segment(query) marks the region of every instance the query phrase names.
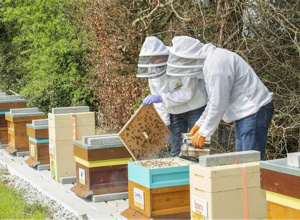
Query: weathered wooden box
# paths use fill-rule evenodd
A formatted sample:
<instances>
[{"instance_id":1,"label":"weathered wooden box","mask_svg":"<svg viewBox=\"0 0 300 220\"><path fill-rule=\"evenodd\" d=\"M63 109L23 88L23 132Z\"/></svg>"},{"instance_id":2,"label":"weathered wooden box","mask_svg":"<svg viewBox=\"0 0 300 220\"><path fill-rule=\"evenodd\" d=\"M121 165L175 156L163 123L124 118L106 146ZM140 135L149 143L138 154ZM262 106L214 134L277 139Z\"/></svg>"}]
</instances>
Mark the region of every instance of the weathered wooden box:
<instances>
[{"instance_id":1,"label":"weathered wooden box","mask_svg":"<svg viewBox=\"0 0 300 220\"><path fill-rule=\"evenodd\" d=\"M34 120L33 119L32 124L28 124L26 125L27 129L27 133L29 140L29 158L25 161L29 166L34 167L38 165L49 164L50 160L49 159L49 148L48 127L48 119L42 119L40 120Z\"/></svg>"},{"instance_id":2,"label":"weathered wooden box","mask_svg":"<svg viewBox=\"0 0 300 220\"><path fill-rule=\"evenodd\" d=\"M190 202L189 181L190 183L189 172L189 167L193 162L184 160L179 158L161 158L163 159L141 160L143 161L130 162L128 165L128 176L129 184L128 188L129 198L129 210L124 211L122 214L126 217L130 217L136 212L147 218L164 218L169 219L178 218L189 219Z\"/></svg>"},{"instance_id":3,"label":"weathered wooden box","mask_svg":"<svg viewBox=\"0 0 300 220\"><path fill-rule=\"evenodd\" d=\"M262 161L260 166L261 176L261 188L266 190L266 198L268 202L268 219L300 219L300 192L299 188L300 184L300 167L294 166L296 161L289 161L296 159L292 157L288 158L294 154L300 158L300 154L290 153L287 158L266 161Z\"/></svg>"},{"instance_id":4,"label":"weathered wooden box","mask_svg":"<svg viewBox=\"0 0 300 220\"><path fill-rule=\"evenodd\" d=\"M76 176L77 182L75 186L70 189L81 197L85 198L91 195L97 195L127 192L128 182L127 163L132 160L132 157L124 146L119 137L115 134L111 134L107 135L88 136L83 138L82 141L74 141L74 153L76 164Z\"/></svg>"},{"instance_id":5,"label":"weathered wooden box","mask_svg":"<svg viewBox=\"0 0 300 220\"><path fill-rule=\"evenodd\" d=\"M45 113L41 112L36 108L24 108L20 109L11 109L10 112L5 113L5 117L8 123L8 146L5 150L9 153L14 153L18 151L20 152L29 150L29 140L27 135L27 131L26 124L30 123L35 119L44 119L45 117Z\"/></svg>"},{"instance_id":6,"label":"weathered wooden box","mask_svg":"<svg viewBox=\"0 0 300 220\"><path fill-rule=\"evenodd\" d=\"M5 114L7 111L8 113L10 109L22 108L25 108L26 106L26 101L23 99L18 95L6 95L4 94L0 96L0 145L4 145L8 144L8 129L7 122L5 118Z\"/></svg>"},{"instance_id":7,"label":"weathered wooden box","mask_svg":"<svg viewBox=\"0 0 300 220\"><path fill-rule=\"evenodd\" d=\"M242 158L240 162L234 158L234 154L239 154L238 153L232 153L216 155L211 155L199 157L199 164L192 164L190 167L190 182L191 204L191 219L266 219L266 206L265 191L260 188L259 155L257 151L258 156L253 161L255 162L243 162ZM215 164L209 165L201 162L206 158L211 159ZM226 155L230 156L226 159Z\"/></svg>"},{"instance_id":8,"label":"weathered wooden box","mask_svg":"<svg viewBox=\"0 0 300 220\"><path fill-rule=\"evenodd\" d=\"M61 178L76 177L76 163L74 157L73 145L73 141L82 139L83 136L94 135L95 133L95 116L94 112L89 112L89 106L82 106L80 107L52 108L52 113L48 113L49 127L49 143L50 165L50 169L52 178L59 182L61 181Z\"/></svg>"}]
</instances>

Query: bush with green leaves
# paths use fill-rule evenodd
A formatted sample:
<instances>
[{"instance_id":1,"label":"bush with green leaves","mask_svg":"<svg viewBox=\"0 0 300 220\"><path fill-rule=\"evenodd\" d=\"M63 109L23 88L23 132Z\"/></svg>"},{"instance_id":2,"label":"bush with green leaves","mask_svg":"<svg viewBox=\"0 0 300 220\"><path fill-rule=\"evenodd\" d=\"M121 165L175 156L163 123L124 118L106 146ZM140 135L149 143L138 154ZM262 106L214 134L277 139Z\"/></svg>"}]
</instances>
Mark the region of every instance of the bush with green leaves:
<instances>
[{"instance_id":1,"label":"bush with green leaves","mask_svg":"<svg viewBox=\"0 0 300 220\"><path fill-rule=\"evenodd\" d=\"M5 0L0 3L0 69L1 73L0 78L0 89L5 91L11 90L20 94L28 101L29 106L35 106L46 112L53 107L63 106L67 107L73 105L90 105L93 101L93 97L91 89L91 78L89 75L90 68L87 63L86 59L88 52L84 37L76 20L71 18L68 13L68 7L76 7L75 3L65 1L49 0L45 1L41 0Z\"/></svg>"}]
</instances>

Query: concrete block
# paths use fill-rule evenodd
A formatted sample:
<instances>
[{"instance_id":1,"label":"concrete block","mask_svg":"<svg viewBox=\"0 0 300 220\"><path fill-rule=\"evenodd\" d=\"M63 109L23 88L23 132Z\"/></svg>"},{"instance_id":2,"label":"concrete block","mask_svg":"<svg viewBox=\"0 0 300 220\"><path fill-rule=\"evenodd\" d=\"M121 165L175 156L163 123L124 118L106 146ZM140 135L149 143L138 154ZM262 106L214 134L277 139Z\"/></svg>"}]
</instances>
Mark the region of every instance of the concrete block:
<instances>
[{"instance_id":1,"label":"concrete block","mask_svg":"<svg viewBox=\"0 0 300 220\"><path fill-rule=\"evenodd\" d=\"M299 168L300 166L300 152L297 152L293 153L288 153L287 156L287 165L290 166Z\"/></svg>"},{"instance_id":2,"label":"concrete block","mask_svg":"<svg viewBox=\"0 0 300 220\"><path fill-rule=\"evenodd\" d=\"M0 144L0 149L4 149L8 147L8 144Z\"/></svg>"},{"instance_id":3,"label":"concrete block","mask_svg":"<svg viewBox=\"0 0 300 220\"><path fill-rule=\"evenodd\" d=\"M71 176L67 177L61 177L60 179L60 183L63 184L72 184L76 183L77 179L76 180L76 176Z\"/></svg>"},{"instance_id":4,"label":"concrete block","mask_svg":"<svg viewBox=\"0 0 300 220\"><path fill-rule=\"evenodd\" d=\"M41 164L43 165L38 165L37 168L38 171L49 170L50 170L50 164Z\"/></svg>"},{"instance_id":5,"label":"concrete block","mask_svg":"<svg viewBox=\"0 0 300 220\"><path fill-rule=\"evenodd\" d=\"M227 153L208 155L200 156L199 159L199 164L204 167L219 166L224 165L235 164L251 162L259 161L260 159L260 152L258 151L244 151L240 152L237 152Z\"/></svg>"},{"instance_id":6,"label":"concrete block","mask_svg":"<svg viewBox=\"0 0 300 220\"><path fill-rule=\"evenodd\" d=\"M22 157L29 156L29 151L23 151L21 152L16 152L16 156L18 157ZM28 146L28 148L29 148L29 147Z\"/></svg>"},{"instance_id":7,"label":"concrete block","mask_svg":"<svg viewBox=\"0 0 300 220\"><path fill-rule=\"evenodd\" d=\"M35 126L48 126L48 119L40 119L36 120L32 120L32 125Z\"/></svg>"},{"instance_id":8,"label":"concrete block","mask_svg":"<svg viewBox=\"0 0 300 220\"><path fill-rule=\"evenodd\" d=\"M10 114L27 114L36 113L40 113L38 109L39 108L21 108L17 109L10 109Z\"/></svg>"},{"instance_id":9,"label":"concrete block","mask_svg":"<svg viewBox=\"0 0 300 220\"><path fill-rule=\"evenodd\" d=\"M92 201L95 202L103 202L115 200L122 199L127 199L128 197L128 192L123 192L119 193L115 193L99 195L92 196Z\"/></svg>"},{"instance_id":10,"label":"concrete block","mask_svg":"<svg viewBox=\"0 0 300 220\"><path fill-rule=\"evenodd\" d=\"M87 106L81 106L77 107L70 107L56 108L52 108L52 113L55 114L61 114L74 113L85 112L89 112L89 107Z\"/></svg>"}]
</instances>

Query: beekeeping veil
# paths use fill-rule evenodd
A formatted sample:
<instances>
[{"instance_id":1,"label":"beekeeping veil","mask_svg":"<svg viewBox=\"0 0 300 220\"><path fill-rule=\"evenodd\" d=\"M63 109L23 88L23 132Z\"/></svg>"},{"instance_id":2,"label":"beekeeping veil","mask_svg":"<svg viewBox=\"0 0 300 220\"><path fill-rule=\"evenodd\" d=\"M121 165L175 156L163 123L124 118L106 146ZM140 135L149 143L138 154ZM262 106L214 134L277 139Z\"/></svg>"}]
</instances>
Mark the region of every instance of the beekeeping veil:
<instances>
[{"instance_id":1,"label":"beekeeping veil","mask_svg":"<svg viewBox=\"0 0 300 220\"><path fill-rule=\"evenodd\" d=\"M186 36L175 36L172 41L172 47L169 48L169 55L167 63L167 74L173 76L177 76L181 77L188 76L192 76L203 77L203 70L204 62L206 58L201 51L204 45L199 40Z\"/></svg>"},{"instance_id":2,"label":"beekeeping veil","mask_svg":"<svg viewBox=\"0 0 300 220\"><path fill-rule=\"evenodd\" d=\"M162 76L166 72L168 56L169 52L167 48L162 41L157 38L158 37L151 36L146 38L141 49L139 56L138 69L137 73L137 77L144 78L154 78Z\"/></svg>"}]
</instances>

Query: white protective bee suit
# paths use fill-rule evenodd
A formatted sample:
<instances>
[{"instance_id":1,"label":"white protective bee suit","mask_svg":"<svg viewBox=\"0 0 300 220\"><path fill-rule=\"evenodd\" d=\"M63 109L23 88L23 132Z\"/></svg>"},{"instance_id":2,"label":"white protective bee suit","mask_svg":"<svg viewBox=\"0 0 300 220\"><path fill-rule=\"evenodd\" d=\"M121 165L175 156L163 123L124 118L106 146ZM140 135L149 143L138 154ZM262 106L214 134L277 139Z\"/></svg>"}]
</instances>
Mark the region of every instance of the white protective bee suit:
<instances>
[{"instance_id":1,"label":"white protective bee suit","mask_svg":"<svg viewBox=\"0 0 300 220\"><path fill-rule=\"evenodd\" d=\"M267 88L258 77L248 63L237 54L224 49L218 48L211 44L205 44L199 52L200 56L206 57L203 70L205 79L206 87L209 98L206 109L196 124L200 126L200 136L210 137L215 131L221 119L228 123L236 121L258 112L262 106L264 106L272 101L272 93L269 92Z\"/></svg>"}]
</instances>

